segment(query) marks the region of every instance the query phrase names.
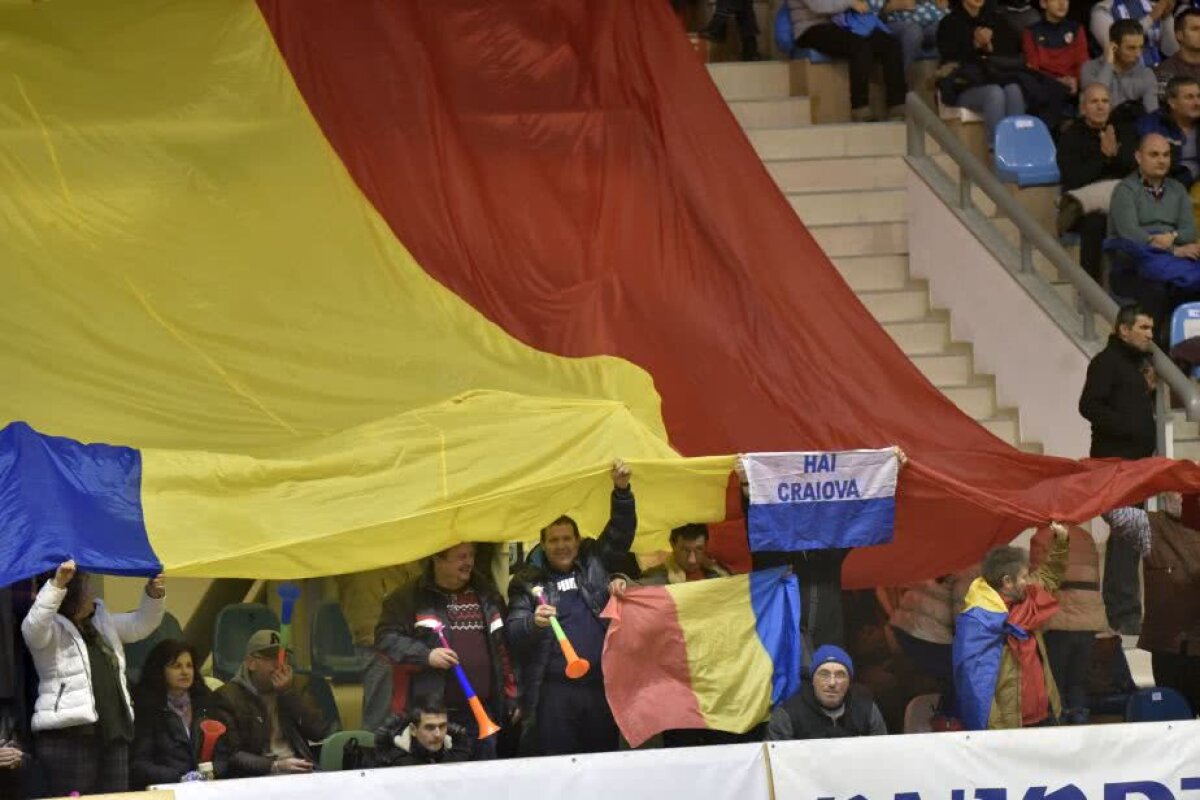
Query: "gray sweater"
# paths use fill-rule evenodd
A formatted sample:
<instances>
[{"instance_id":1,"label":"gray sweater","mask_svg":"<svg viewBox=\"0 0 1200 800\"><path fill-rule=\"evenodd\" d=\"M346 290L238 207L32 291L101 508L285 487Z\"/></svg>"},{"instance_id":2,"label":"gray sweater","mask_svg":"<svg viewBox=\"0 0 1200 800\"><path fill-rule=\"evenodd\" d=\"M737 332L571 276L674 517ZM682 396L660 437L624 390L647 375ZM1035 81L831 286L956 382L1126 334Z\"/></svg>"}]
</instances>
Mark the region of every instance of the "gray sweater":
<instances>
[{"instance_id":1,"label":"gray sweater","mask_svg":"<svg viewBox=\"0 0 1200 800\"><path fill-rule=\"evenodd\" d=\"M1196 241L1196 228L1190 196L1182 184L1170 178L1164 179L1164 189L1162 197L1156 200L1145 190L1140 173L1136 171L1119 183L1113 191L1110 204L1110 231L1112 235L1142 244L1148 243L1149 237L1154 234L1173 231L1179 233L1174 244L1183 245Z\"/></svg>"},{"instance_id":2,"label":"gray sweater","mask_svg":"<svg viewBox=\"0 0 1200 800\"><path fill-rule=\"evenodd\" d=\"M1124 72L1118 73L1103 56L1086 62L1081 69L1080 91L1092 84L1101 84L1109 89L1113 108L1131 100L1141 102L1146 113L1158 110L1158 81L1153 71L1140 62Z\"/></svg>"},{"instance_id":3,"label":"gray sweater","mask_svg":"<svg viewBox=\"0 0 1200 800\"><path fill-rule=\"evenodd\" d=\"M851 0L787 0L787 4L793 29L793 38L798 39L810 28L820 24L830 23L832 15L851 9Z\"/></svg>"}]
</instances>

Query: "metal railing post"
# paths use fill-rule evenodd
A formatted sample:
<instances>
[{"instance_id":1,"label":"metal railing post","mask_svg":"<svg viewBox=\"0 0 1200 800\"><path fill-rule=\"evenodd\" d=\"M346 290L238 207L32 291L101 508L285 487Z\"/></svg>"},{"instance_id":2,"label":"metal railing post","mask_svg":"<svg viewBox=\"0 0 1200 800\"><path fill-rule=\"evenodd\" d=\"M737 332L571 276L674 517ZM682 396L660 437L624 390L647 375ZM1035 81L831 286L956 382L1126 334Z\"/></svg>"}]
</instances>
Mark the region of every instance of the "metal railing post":
<instances>
[{"instance_id":1,"label":"metal railing post","mask_svg":"<svg viewBox=\"0 0 1200 800\"><path fill-rule=\"evenodd\" d=\"M923 127L913 115L906 115L907 155L914 157L924 157L926 154L925 141L925 132Z\"/></svg>"},{"instance_id":2,"label":"metal railing post","mask_svg":"<svg viewBox=\"0 0 1200 800\"><path fill-rule=\"evenodd\" d=\"M1034 270L1033 261L1033 246L1031 241L1023 232L1019 230L1020 254L1020 270L1024 273L1029 273Z\"/></svg>"},{"instance_id":3,"label":"metal railing post","mask_svg":"<svg viewBox=\"0 0 1200 800\"><path fill-rule=\"evenodd\" d=\"M959 208L963 210L969 210L972 206L971 192L972 188L971 180L964 172L960 170L959 177L959 194L958 198Z\"/></svg>"}]
</instances>

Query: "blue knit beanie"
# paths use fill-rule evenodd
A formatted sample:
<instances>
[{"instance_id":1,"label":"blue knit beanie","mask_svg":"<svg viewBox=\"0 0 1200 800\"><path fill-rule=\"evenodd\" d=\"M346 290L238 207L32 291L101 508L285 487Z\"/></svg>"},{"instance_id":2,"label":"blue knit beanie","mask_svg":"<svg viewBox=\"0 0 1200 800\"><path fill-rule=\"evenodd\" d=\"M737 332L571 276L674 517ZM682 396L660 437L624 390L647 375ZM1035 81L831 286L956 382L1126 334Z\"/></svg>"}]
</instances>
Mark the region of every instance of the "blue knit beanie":
<instances>
[{"instance_id":1,"label":"blue knit beanie","mask_svg":"<svg viewBox=\"0 0 1200 800\"><path fill-rule=\"evenodd\" d=\"M817 649L813 656L810 674L814 674L825 663L836 663L845 667L853 680L854 674L854 668L852 659L843 649L834 645L826 644Z\"/></svg>"}]
</instances>

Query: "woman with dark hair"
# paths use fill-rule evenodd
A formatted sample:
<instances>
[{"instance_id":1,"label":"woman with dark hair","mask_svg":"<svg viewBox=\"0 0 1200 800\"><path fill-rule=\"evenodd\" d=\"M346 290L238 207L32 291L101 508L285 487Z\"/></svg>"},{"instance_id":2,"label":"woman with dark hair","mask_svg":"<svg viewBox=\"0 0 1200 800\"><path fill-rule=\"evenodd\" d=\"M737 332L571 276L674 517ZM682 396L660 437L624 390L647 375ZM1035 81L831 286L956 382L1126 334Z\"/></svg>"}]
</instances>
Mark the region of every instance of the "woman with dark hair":
<instances>
[{"instance_id":1,"label":"woman with dark hair","mask_svg":"<svg viewBox=\"0 0 1200 800\"><path fill-rule=\"evenodd\" d=\"M199 662L194 648L186 642L168 639L158 643L147 656L140 681L134 692L134 704L137 720L131 756L131 784L137 790L154 784L176 783L186 778L198 777L198 753L201 740L199 725L204 718L211 692L197 672Z\"/></svg>"},{"instance_id":2,"label":"woman with dark hair","mask_svg":"<svg viewBox=\"0 0 1200 800\"><path fill-rule=\"evenodd\" d=\"M139 641L152 633L162 621L165 592L160 575L147 582L139 610L125 614L110 614L89 587L87 574L77 570L73 559L61 563L52 577L44 582L20 628L38 673L39 685L31 722L35 755L44 768L50 796L128 791L128 747L133 737L133 714L126 683L123 642Z\"/></svg>"}]
</instances>

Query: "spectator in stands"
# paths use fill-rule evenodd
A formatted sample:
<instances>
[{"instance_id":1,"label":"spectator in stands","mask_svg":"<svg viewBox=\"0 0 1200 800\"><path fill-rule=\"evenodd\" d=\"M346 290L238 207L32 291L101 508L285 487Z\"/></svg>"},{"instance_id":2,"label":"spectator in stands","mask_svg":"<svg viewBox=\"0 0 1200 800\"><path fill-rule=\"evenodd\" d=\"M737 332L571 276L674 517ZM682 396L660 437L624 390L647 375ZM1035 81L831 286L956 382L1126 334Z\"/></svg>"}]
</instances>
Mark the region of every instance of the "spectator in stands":
<instances>
[{"instance_id":1,"label":"spectator in stands","mask_svg":"<svg viewBox=\"0 0 1200 800\"><path fill-rule=\"evenodd\" d=\"M18 800L41 795L40 771L36 767L31 753L27 694L28 678L25 662L28 656L17 630L18 621L27 608L18 616L17 600L11 587L0 587L0 797Z\"/></svg>"},{"instance_id":2,"label":"spectator in stands","mask_svg":"<svg viewBox=\"0 0 1200 800\"><path fill-rule=\"evenodd\" d=\"M979 573L977 566L966 570L923 582L906 590L889 618L892 633L904 654L918 667L939 682L942 688L940 706L941 712L948 716L957 716L957 700L954 687L952 649L956 617L962 606L968 586Z\"/></svg>"},{"instance_id":3,"label":"spectator in stands","mask_svg":"<svg viewBox=\"0 0 1200 800\"><path fill-rule=\"evenodd\" d=\"M1080 24L1067 18L1068 0L1041 0L1043 18L1023 31L1022 44L1026 65L1031 71L1047 75L1066 87L1070 99L1077 97L1080 87L1080 76L1082 68L1088 59L1086 34Z\"/></svg>"},{"instance_id":4,"label":"spectator in stands","mask_svg":"<svg viewBox=\"0 0 1200 800\"><path fill-rule=\"evenodd\" d=\"M856 122L872 121L874 116L869 104L869 85L872 68L877 64L881 67L884 80L888 119L903 119L906 89L905 72L901 45L898 39L890 34L871 10L867 0L787 0L797 47L817 50L829 56L847 59L849 64L851 117Z\"/></svg>"},{"instance_id":5,"label":"spectator in stands","mask_svg":"<svg viewBox=\"0 0 1200 800\"><path fill-rule=\"evenodd\" d=\"M1103 52L1107 48L1112 25L1115 21L1125 19L1134 21L1141 26L1146 36L1142 59L1148 67L1155 68L1165 57L1174 53L1177 47L1172 16L1177 0L1102 0L1093 6L1091 14L1090 31Z\"/></svg>"},{"instance_id":6,"label":"spectator in stands","mask_svg":"<svg viewBox=\"0 0 1200 800\"><path fill-rule=\"evenodd\" d=\"M1039 21L1042 17L1037 4L1034 0L998 0L996 7L997 15L1001 23L1009 33L1019 41L1023 36L1024 31Z\"/></svg>"},{"instance_id":7,"label":"spectator in stands","mask_svg":"<svg viewBox=\"0 0 1200 800\"><path fill-rule=\"evenodd\" d=\"M165 784L200 778L198 753L202 738L198 725L205 717L211 692L197 671L199 660L193 647L183 641L168 639L158 643L147 655L139 684L133 694L136 724L131 756L131 772L132 786L139 789L154 784Z\"/></svg>"},{"instance_id":8,"label":"spectator in stands","mask_svg":"<svg viewBox=\"0 0 1200 800\"><path fill-rule=\"evenodd\" d=\"M639 582L645 585L666 585L726 576L730 574L729 570L714 560L707 552L708 535L707 525L693 523L673 529L670 534L671 553L663 563L644 572Z\"/></svg>"},{"instance_id":9,"label":"spectator in stands","mask_svg":"<svg viewBox=\"0 0 1200 800\"><path fill-rule=\"evenodd\" d=\"M314 702L303 684L295 678L292 666L278 657L281 645L279 632L265 628L254 633L247 642L245 659L232 679L212 694L209 709L212 718L223 723L227 729L218 742L214 759L217 778L227 778L309 773L314 769L313 754L308 742L321 741L330 731L331 725Z\"/></svg>"},{"instance_id":10,"label":"spectator in stands","mask_svg":"<svg viewBox=\"0 0 1200 800\"><path fill-rule=\"evenodd\" d=\"M1070 124L1061 134L1056 151L1063 192L1059 202L1058 225L1059 236L1072 229L1080 234L1080 264L1094 280L1102 282L1103 244L1108 228L1108 215L1112 193L1118 183L1136 168L1135 153L1139 142L1133 122L1112 118L1108 88L1094 82L1085 86L1080 98L1081 118Z\"/></svg>"},{"instance_id":11,"label":"spectator in stands","mask_svg":"<svg viewBox=\"0 0 1200 800\"><path fill-rule=\"evenodd\" d=\"M1165 93L1167 108L1143 117L1139 123L1139 133L1142 137L1152 133L1159 134L1170 143L1169 176L1180 183L1186 188L1190 188L1200 172L1200 147L1197 142L1197 122L1200 118L1200 83L1190 77L1176 77L1167 82Z\"/></svg>"},{"instance_id":12,"label":"spectator in stands","mask_svg":"<svg viewBox=\"0 0 1200 800\"><path fill-rule=\"evenodd\" d=\"M803 683L800 690L773 710L768 721L766 739L773 741L852 737L887 734L886 724L869 691L864 687L853 684L854 666L850 657L841 647L825 644L814 653L811 670L811 680Z\"/></svg>"},{"instance_id":13,"label":"spectator in stands","mask_svg":"<svg viewBox=\"0 0 1200 800\"><path fill-rule=\"evenodd\" d=\"M1031 727L1055 723L1061 713L1061 704L1040 629L1059 607L1051 593L1058 588L1066 571L1069 545L1067 528L1059 523L1051 523L1053 537L1044 562L1031 575L1026 551L1010 546L994 547L983 559L980 577L971 584L965 600L966 609L959 615L953 649L955 676L962 722L967 729Z\"/></svg>"},{"instance_id":14,"label":"spectator in stands","mask_svg":"<svg viewBox=\"0 0 1200 800\"><path fill-rule=\"evenodd\" d=\"M127 791L129 787L128 749L133 737L133 711L126 683L123 643L142 640L156 629L163 618L165 592L161 575L148 581L138 611L126 614L111 614L92 592L87 574L78 570L73 560L67 560L44 582L20 629L35 663L40 685L32 719L35 752L45 771L49 794L63 797L76 790L82 794Z\"/></svg>"},{"instance_id":15,"label":"spectator in stands","mask_svg":"<svg viewBox=\"0 0 1200 800\"><path fill-rule=\"evenodd\" d=\"M1062 721L1066 724L1085 724L1089 719L1087 694L1094 641L1097 633L1106 630L1107 626L1100 591L1099 553L1091 534L1078 526L1069 526L1067 567L1064 579L1054 593L1060 608L1044 625L1044 638L1048 660L1064 706ZM1030 567L1035 570L1047 560L1053 534L1047 526L1037 531L1030 543Z\"/></svg>"},{"instance_id":16,"label":"spectator in stands","mask_svg":"<svg viewBox=\"0 0 1200 800\"><path fill-rule=\"evenodd\" d=\"M758 43L759 28L755 14L753 0L716 0L713 15L707 25L699 31L699 37L722 44L726 39L728 24L731 19L735 20L741 43L741 60L746 61L754 61L760 58Z\"/></svg>"},{"instance_id":17,"label":"spectator in stands","mask_svg":"<svg viewBox=\"0 0 1200 800\"><path fill-rule=\"evenodd\" d=\"M401 714L415 697L445 703L452 723L467 730L473 745L472 758L479 760L496 758L496 737L478 740L478 726L452 668L460 664L489 716L503 727L518 721L517 685L504 632L505 604L490 580L475 570L475 544L463 543L439 552L428 560L422 577L415 584L392 593L385 602L375 636L377 651L390 661L397 677L390 709ZM437 634L440 625L450 646L443 647Z\"/></svg>"},{"instance_id":18,"label":"spectator in stands","mask_svg":"<svg viewBox=\"0 0 1200 800\"><path fill-rule=\"evenodd\" d=\"M1110 526L1112 535L1132 544L1143 557L1146 608L1138 647L1151 653L1153 674L1156 685L1173 688L1187 699L1194 713L1200 713L1200 533L1180 520L1180 496L1171 494L1165 496L1164 511L1148 513L1140 508L1120 508L1102 516ZM1185 516L1195 516L1197 497L1193 495L1186 499L1193 513Z\"/></svg>"},{"instance_id":19,"label":"spectator in stands","mask_svg":"<svg viewBox=\"0 0 1200 800\"><path fill-rule=\"evenodd\" d=\"M1179 49L1176 53L1158 65L1155 71L1162 90L1170 79L1176 77L1186 77L1200 81L1200 8L1190 7L1183 10L1175 19L1174 23Z\"/></svg>"},{"instance_id":20,"label":"spectator in stands","mask_svg":"<svg viewBox=\"0 0 1200 800\"><path fill-rule=\"evenodd\" d=\"M1102 56L1084 64L1081 74L1082 86L1086 87L1092 84L1102 84L1108 88L1114 116L1120 120L1136 120L1144 112L1157 112L1159 88L1155 74L1142 60L1145 36L1141 26L1133 20L1119 20L1114 23L1110 32L1110 40Z\"/></svg>"},{"instance_id":21,"label":"spectator in stands","mask_svg":"<svg viewBox=\"0 0 1200 800\"><path fill-rule=\"evenodd\" d=\"M1020 39L997 18L994 4L986 0L955 0L948 15L940 22L937 34L937 46L940 62L938 87L943 104L962 106L983 115L989 149L993 145L996 129L1003 118L1026 113L1025 97L1014 71L1020 59Z\"/></svg>"},{"instance_id":22,"label":"spectator in stands","mask_svg":"<svg viewBox=\"0 0 1200 800\"><path fill-rule=\"evenodd\" d=\"M462 762L468 760L471 754L470 734L465 728L450 723L446 707L434 700L420 700L415 703L407 716L393 715L376 733L375 757L377 766L385 767L421 765Z\"/></svg>"},{"instance_id":23,"label":"spectator in stands","mask_svg":"<svg viewBox=\"0 0 1200 800\"><path fill-rule=\"evenodd\" d=\"M600 617L611 593L621 595L627 583L623 576L609 574L609 555L629 552L637 526L635 499L630 487L631 469L618 458L612 467L611 515L599 538L581 538L576 521L562 515L540 531L540 543L509 584L508 638L521 668L522 706L534 720L537 750L541 756L616 750L619 734L604 693L601 654L608 622ZM588 674L581 679L569 680L565 675L566 662L551 630L552 618L556 616L578 655L592 664ZM534 595L534 587L541 586L546 603L538 603Z\"/></svg>"},{"instance_id":24,"label":"spectator in stands","mask_svg":"<svg viewBox=\"0 0 1200 800\"><path fill-rule=\"evenodd\" d=\"M922 51L935 46L937 26L948 12L948 0L870 0L871 7L880 13L880 17L900 42L904 66L907 74Z\"/></svg>"}]
</instances>

